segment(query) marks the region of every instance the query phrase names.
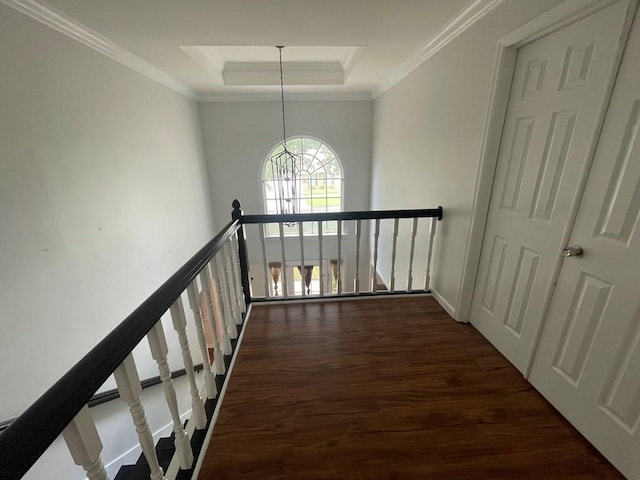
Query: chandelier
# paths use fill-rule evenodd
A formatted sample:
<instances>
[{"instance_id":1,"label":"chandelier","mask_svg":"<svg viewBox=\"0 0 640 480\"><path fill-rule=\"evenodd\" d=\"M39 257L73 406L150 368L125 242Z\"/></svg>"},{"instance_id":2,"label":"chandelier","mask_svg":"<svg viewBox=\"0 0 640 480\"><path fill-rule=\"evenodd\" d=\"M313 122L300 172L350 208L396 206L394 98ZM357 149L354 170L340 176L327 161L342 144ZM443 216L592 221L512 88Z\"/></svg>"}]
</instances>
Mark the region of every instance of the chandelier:
<instances>
[{"instance_id":1,"label":"chandelier","mask_svg":"<svg viewBox=\"0 0 640 480\"><path fill-rule=\"evenodd\" d=\"M276 203L279 214L292 214L299 213L299 196L297 192L299 176L302 163L302 156L296 153L291 152L287 146L285 107L284 100L284 85L283 72L282 51L285 46L276 46L279 51L280 80L281 94L282 127L283 133L282 150L278 153L270 157L269 161L274 182ZM295 222L287 222L287 225L293 225Z\"/></svg>"}]
</instances>

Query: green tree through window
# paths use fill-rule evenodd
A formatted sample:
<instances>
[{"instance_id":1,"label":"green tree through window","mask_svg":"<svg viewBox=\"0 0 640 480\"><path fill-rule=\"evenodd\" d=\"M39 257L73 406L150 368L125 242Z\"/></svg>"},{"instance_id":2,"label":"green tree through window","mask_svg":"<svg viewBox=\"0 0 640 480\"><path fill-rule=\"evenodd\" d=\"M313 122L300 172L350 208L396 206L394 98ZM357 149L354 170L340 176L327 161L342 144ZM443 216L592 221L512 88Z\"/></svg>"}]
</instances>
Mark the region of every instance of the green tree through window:
<instances>
[{"instance_id":1,"label":"green tree through window","mask_svg":"<svg viewBox=\"0 0 640 480\"><path fill-rule=\"evenodd\" d=\"M302 164L296 182L296 189L297 197L292 200L296 203L296 211L300 213L339 212L343 209L344 178L341 164L334 151L327 145L315 139L308 137L292 137L286 141L287 149L302 156ZM263 172L263 189L265 210L267 214L277 214L276 184L274 180L274 173L269 159L283 150L282 145L278 145L269 154L265 162ZM305 222L304 227L305 234L317 234L317 223ZM335 233L337 228L336 222L324 222L323 233ZM265 231L269 235L278 235L278 224L270 224ZM285 227L285 234L292 235L298 235L298 226Z\"/></svg>"}]
</instances>

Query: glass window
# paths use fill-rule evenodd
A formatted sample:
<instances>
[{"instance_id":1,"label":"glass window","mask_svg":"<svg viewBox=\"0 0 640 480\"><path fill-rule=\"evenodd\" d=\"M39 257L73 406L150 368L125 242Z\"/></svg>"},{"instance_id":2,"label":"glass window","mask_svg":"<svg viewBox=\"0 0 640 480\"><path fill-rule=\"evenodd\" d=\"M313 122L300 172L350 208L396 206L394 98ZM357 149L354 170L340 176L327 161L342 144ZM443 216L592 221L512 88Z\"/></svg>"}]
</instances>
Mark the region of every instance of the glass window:
<instances>
[{"instance_id":1,"label":"glass window","mask_svg":"<svg viewBox=\"0 0 640 480\"><path fill-rule=\"evenodd\" d=\"M296 193L291 200L295 204L295 212L300 213L341 212L343 208L344 178L341 163L333 150L327 145L316 139L305 137L294 137L287 140L286 145L288 150L301 156L301 163L298 167L298 173L294 180L294 187L290 190ZM265 163L263 173L263 189L265 213L270 214L279 214L277 189L279 185L275 178L276 174L270 159L284 150L281 144L270 152ZM323 233L335 234L337 230L337 221L323 223ZM305 222L303 226L305 234L317 234L317 222ZM266 235L279 235L279 226L275 224L268 224L266 228ZM288 226L284 225L284 235L298 235L298 225Z\"/></svg>"}]
</instances>

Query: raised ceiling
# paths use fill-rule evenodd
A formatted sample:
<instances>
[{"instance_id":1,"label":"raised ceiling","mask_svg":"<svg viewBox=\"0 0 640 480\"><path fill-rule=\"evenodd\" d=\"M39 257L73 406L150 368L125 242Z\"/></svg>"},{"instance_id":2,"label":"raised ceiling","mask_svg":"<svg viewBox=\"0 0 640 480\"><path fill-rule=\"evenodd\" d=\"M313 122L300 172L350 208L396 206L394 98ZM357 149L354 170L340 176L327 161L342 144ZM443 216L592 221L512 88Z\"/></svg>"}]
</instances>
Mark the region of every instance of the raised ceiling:
<instances>
[{"instance_id":1,"label":"raised ceiling","mask_svg":"<svg viewBox=\"0 0 640 480\"><path fill-rule=\"evenodd\" d=\"M284 45L285 83L289 93L373 95L400 74L410 70L411 64L434 39L438 41L496 6L501 0L167 0L40 0L41 4L135 55L184 85L201 98L229 95L277 93L279 87L278 52L274 45Z\"/></svg>"}]
</instances>

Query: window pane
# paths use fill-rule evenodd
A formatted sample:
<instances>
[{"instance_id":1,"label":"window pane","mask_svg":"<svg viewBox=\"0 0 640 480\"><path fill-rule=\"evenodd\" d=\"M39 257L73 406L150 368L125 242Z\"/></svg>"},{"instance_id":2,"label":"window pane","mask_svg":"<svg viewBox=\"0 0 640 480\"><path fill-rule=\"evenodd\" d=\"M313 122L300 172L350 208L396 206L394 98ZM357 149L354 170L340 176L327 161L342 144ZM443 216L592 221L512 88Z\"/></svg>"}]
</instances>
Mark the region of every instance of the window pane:
<instances>
[{"instance_id":1,"label":"window pane","mask_svg":"<svg viewBox=\"0 0 640 480\"><path fill-rule=\"evenodd\" d=\"M282 145L278 145L271 153L265 164L263 175L263 195L266 214L273 214L280 213L280 204L285 204L294 207L296 212L303 213L338 212L342 210L342 199L344 191L342 171L339 161L331 149L317 140L306 137L295 137L287 140L287 149L293 153L300 155L300 163L297 167L297 173L294 182L279 182L275 179L277 172L269 158L283 151ZM308 222L303 229L305 235L317 235L317 222ZM265 234L271 236L279 236L278 224L271 224L265 228ZM324 233L335 234L337 230L335 222L324 222ZM298 224L284 227L285 236L298 235ZM284 190L284 199L279 199Z\"/></svg>"},{"instance_id":2,"label":"window pane","mask_svg":"<svg viewBox=\"0 0 640 480\"><path fill-rule=\"evenodd\" d=\"M303 151L308 154L315 155L318 150L321 146L320 142L314 139L308 138L304 138L303 141Z\"/></svg>"}]
</instances>

